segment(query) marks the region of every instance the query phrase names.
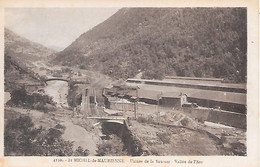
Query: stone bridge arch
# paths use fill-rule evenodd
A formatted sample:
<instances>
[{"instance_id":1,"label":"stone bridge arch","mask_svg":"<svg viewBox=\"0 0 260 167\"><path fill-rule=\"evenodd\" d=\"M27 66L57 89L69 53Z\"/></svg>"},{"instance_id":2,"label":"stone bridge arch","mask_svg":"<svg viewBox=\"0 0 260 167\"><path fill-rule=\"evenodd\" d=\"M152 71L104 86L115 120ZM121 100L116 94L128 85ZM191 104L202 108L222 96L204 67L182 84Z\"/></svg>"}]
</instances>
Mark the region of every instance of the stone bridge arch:
<instances>
[{"instance_id":1,"label":"stone bridge arch","mask_svg":"<svg viewBox=\"0 0 260 167\"><path fill-rule=\"evenodd\" d=\"M60 78L48 78L50 79L46 79L45 82L57 80L60 81L70 82L69 81L68 79Z\"/></svg>"}]
</instances>

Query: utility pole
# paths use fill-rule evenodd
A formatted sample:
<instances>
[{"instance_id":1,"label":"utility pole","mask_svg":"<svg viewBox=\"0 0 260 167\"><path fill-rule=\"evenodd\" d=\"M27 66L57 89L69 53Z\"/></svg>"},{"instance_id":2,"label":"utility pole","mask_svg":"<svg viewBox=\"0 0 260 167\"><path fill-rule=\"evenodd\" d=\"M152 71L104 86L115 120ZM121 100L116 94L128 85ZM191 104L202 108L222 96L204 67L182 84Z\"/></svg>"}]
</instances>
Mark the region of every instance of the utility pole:
<instances>
[{"instance_id":1,"label":"utility pole","mask_svg":"<svg viewBox=\"0 0 260 167\"><path fill-rule=\"evenodd\" d=\"M158 93L157 98L157 107L158 119L157 118L159 124L160 120L160 116L159 105L159 101L162 96L162 91L160 96Z\"/></svg>"},{"instance_id":2,"label":"utility pole","mask_svg":"<svg viewBox=\"0 0 260 167\"><path fill-rule=\"evenodd\" d=\"M97 106L96 96L96 92L94 87L93 89L94 101L95 106Z\"/></svg>"},{"instance_id":3,"label":"utility pole","mask_svg":"<svg viewBox=\"0 0 260 167\"><path fill-rule=\"evenodd\" d=\"M83 88L82 97L82 110L84 117L87 117L87 113L90 112L90 107L89 102L90 104L89 97L89 87L88 87L84 89Z\"/></svg>"},{"instance_id":4,"label":"utility pole","mask_svg":"<svg viewBox=\"0 0 260 167\"><path fill-rule=\"evenodd\" d=\"M157 103L156 107L157 115L157 120L159 124L160 115L159 110L159 95L157 95Z\"/></svg>"},{"instance_id":5,"label":"utility pole","mask_svg":"<svg viewBox=\"0 0 260 167\"><path fill-rule=\"evenodd\" d=\"M90 89L91 89L89 86L86 90L86 102L87 108L86 113L90 114L91 113L90 108Z\"/></svg>"},{"instance_id":6,"label":"utility pole","mask_svg":"<svg viewBox=\"0 0 260 167\"><path fill-rule=\"evenodd\" d=\"M137 115L138 105L139 98L138 93L138 86L136 89L136 99L134 101L134 109L135 119L137 119Z\"/></svg>"},{"instance_id":7,"label":"utility pole","mask_svg":"<svg viewBox=\"0 0 260 167\"><path fill-rule=\"evenodd\" d=\"M84 117L86 117L86 89L85 87L82 91L82 95L81 108L81 112L82 112Z\"/></svg>"},{"instance_id":8,"label":"utility pole","mask_svg":"<svg viewBox=\"0 0 260 167\"><path fill-rule=\"evenodd\" d=\"M121 102L122 106L122 111L125 111L125 105L123 101L123 97L125 94L125 88L123 88L123 95L120 100L121 100L122 104Z\"/></svg>"},{"instance_id":9,"label":"utility pole","mask_svg":"<svg viewBox=\"0 0 260 167\"><path fill-rule=\"evenodd\" d=\"M94 113L97 114L97 106L96 93L95 87L93 87L94 103Z\"/></svg>"}]
</instances>

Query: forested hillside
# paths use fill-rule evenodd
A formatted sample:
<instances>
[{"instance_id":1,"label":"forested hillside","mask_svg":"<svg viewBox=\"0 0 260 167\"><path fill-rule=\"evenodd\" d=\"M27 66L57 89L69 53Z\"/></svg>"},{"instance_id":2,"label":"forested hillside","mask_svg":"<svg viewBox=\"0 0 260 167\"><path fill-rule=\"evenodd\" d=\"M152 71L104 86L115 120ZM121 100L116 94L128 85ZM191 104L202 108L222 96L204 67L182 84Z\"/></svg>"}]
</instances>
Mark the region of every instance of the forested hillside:
<instances>
[{"instance_id":1,"label":"forested hillside","mask_svg":"<svg viewBox=\"0 0 260 167\"><path fill-rule=\"evenodd\" d=\"M104 22L98 25L89 31L83 34L62 52L57 53L54 62L69 66L76 66L83 69L97 70L116 78L126 78L135 76L138 72L143 72L143 78L151 78L161 79L166 75L226 78L224 79L229 82L246 82L247 56L247 19L246 8L123 8Z\"/></svg>"}]
</instances>

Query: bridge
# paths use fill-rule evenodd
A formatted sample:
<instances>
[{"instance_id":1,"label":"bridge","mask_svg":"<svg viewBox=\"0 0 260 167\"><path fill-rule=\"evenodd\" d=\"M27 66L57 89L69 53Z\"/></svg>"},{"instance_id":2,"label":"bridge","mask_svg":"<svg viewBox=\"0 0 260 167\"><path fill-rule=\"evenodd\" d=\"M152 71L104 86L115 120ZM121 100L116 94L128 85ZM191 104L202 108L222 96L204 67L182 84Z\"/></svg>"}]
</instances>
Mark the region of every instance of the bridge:
<instances>
[{"instance_id":1,"label":"bridge","mask_svg":"<svg viewBox=\"0 0 260 167\"><path fill-rule=\"evenodd\" d=\"M44 81L46 82L56 80L62 81L69 82L70 80L62 78L49 78Z\"/></svg>"},{"instance_id":2,"label":"bridge","mask_svg":"<svg viewBox=\"0 0 260 167\"><path fill-rule=\"evenodd\" d=\"M101 121L99 122L104 122L115 123L122 124L123 126L125 119L126 121L126 118L120 117L87 117L87 119L93 119Z\"/></svg>"},{"instance_id":3,"label":"bridge","mask_svg":"<svg viewBox=\"0 0 260 167\"><path fill-rule=\"evenodd\" d=\"M89 82L76 80L61 78L47 78L49 79L45 79L45 83L47 83L49 81L55 81L53 80L63 81L67 82L71 84L89 84Z\"/></svg>"}]
</instances>

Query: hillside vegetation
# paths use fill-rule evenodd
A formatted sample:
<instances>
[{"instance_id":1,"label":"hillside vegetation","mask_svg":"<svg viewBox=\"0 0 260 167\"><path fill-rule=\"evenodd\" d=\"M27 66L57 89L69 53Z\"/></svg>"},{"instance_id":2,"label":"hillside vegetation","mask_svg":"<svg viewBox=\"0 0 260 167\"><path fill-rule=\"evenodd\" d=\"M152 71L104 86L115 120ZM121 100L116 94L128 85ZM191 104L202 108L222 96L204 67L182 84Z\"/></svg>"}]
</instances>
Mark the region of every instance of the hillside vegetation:
<instances>
[{"instance_id":1,"label":"hillside vegetation","mask_svg":"<svg viewBox=\"0 0 260 167\"><path fill-rule=\"evenodd\" d=\"M39 75L33 70L30 68L34 67L33 63L40 61L45 61L49 58L46 58L55 52L54 51L45 47L41 45L30 41L16 34L10 30L5 27L5 33L4 40L5 38L4 59L4 74L5 78L4 79L5 91L12 91L21 88L22 85L27 84L40 84L41 79Z\"/></svg>"},{"instance_id":2,"label":"hillside vegetation","mask_svg":"<svg viewBox=\"0 0 260 167\"><path fill-rule=\"evenodd\" d=\"M29 63L33 61L44 60L46 60L47 57L54 53L54 51L39 44L31 41L16 34L10 30L6 28L5 29L5 37L4 35L5 43L5 56L9 56L13 59L20 63L28 64Z\"/></svg>"},{"instance_id":3,"label":"hillside vegetation","mask_svg":"<svg viewBox=\"0 0 260 167\"><path fill-rule=\"evenodd\" d=\"M162 79L165 75L182 76L210 77L223 78L228 82L246 82L247 56L247 19L246 8L123 8L108 19L82 35L63 51L57 53L53 62L84 69L97 70L115 78L126 78L135 76L139 72L143 73L142 77L152 79Z\"/></svg>"}]
</instances>

